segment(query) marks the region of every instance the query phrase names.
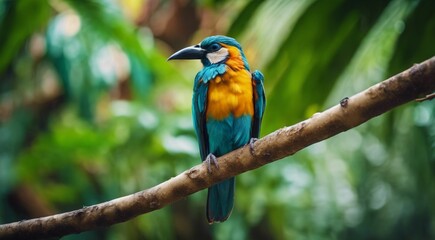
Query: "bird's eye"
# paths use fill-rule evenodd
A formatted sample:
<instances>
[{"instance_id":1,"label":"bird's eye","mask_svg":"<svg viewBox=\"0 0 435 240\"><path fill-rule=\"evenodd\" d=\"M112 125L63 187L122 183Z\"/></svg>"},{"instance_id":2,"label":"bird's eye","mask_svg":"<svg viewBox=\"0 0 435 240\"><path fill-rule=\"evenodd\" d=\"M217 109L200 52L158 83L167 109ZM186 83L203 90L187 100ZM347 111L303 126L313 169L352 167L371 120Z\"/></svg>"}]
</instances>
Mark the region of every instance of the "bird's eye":
<instances>
[{"instance_id":1,"label":"bird's eye","mask_svg":"<svg viewBox=\"0 0 435 240\"><path fill-rule=\"evenodd\" d=\"M221 47L222 46L216 43L215 43L210 46L210 50L214 52L214 51L218 51Z\"/></svg>"}]
</instances>

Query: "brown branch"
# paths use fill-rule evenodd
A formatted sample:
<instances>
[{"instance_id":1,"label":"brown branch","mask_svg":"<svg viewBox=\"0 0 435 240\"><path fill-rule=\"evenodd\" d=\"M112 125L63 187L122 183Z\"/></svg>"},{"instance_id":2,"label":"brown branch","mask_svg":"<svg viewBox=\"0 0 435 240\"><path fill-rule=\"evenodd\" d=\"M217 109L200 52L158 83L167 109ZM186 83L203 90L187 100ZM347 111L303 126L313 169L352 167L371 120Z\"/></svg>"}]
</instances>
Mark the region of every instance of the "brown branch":
<instances>
[{"instance_id":1,"label":"brown branch","mask_svg":"<svg viewBox=\"0 0 435 240\"><path fill-rule=\"evenodd\" d=\"M0 225L0 239L20 239L52 237L81 232L126 221L139 215L156 210L198 191L206 188L222 180L259 167L287 156L291 155L308 146L348 130L365 122L398 106L435 91L435 57L432 58L382 82L373 86L368 89L349 98L345 98L337 105L304 121L289 127L280 129L255 142L255 152L251 154L249 147L243 147L219 158L219 169L213 169L213 173L208 173L207 168L204 164L198 165L156 186L146 190L110 201L69 212L41 218Z\"/></svg>"}]
</instances>

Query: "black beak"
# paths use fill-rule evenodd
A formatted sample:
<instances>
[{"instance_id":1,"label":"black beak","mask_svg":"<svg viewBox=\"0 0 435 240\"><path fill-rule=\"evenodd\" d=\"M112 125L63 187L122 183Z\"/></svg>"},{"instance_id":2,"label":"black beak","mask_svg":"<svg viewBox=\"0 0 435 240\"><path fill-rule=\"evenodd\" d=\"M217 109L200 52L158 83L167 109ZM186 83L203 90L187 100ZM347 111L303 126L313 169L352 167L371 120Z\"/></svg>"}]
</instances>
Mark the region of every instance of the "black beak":
<instances>
[{"instance_id":1,"label":"black beak","mask_svg":"<svg viewBox=\"0 0 435 240\"><path fill-rule=\"evenodd\" d=\"M204 49L200 48L200 46L198 45L193 46L187 47L178 51L169 57L167 60L180 59L201 59L205 56L206 52Z\"/></svg>"}]
</instances>

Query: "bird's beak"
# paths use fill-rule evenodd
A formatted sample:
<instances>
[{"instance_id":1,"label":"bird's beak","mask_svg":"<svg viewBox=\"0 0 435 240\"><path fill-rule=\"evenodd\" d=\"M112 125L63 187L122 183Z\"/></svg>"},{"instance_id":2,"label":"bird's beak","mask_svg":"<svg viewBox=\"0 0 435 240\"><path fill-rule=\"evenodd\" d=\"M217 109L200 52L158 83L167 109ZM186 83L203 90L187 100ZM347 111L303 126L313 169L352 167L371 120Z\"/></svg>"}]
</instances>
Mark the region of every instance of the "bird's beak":
<instances>
[{"instance_id":1,"label":"bird's beak","mask_svg":"<svg viewBox=\"0 0 435 240\"><path fill-rule=\"evenodd\" d=\"M204 49L200 48L200 46L198 45L193 46L187 47L178 51L169 57L167 60L180 59L200 59L204 57L206 53Z\"/></svg>"}]
</instances>

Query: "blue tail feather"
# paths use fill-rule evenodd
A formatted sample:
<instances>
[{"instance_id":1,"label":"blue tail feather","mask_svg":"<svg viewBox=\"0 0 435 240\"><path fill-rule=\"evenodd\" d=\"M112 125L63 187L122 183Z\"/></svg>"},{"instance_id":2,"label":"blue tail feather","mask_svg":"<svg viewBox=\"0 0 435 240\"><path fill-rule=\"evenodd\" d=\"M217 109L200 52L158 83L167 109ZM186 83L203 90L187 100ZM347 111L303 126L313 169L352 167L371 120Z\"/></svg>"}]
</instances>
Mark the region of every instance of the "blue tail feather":
<instances>
[{"instance_id":1,"label":"blue tail feather","mask_svg":"<svg viewBox=\"0 0 435 240\"><path fill-rule=\"evenodd\" d=\"M233 208L234 202L234 195L235 177L223 181L214 185L208 189L207 204L207 210L206 208L207 218L209 223L218 222L222 222L226 220L229 216Z\"/></svg>"}]
</instances>

